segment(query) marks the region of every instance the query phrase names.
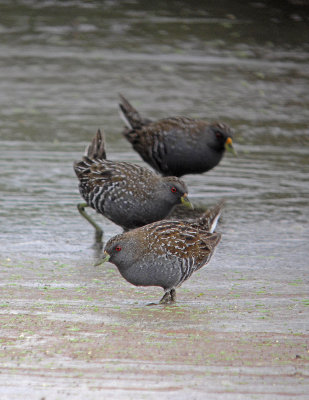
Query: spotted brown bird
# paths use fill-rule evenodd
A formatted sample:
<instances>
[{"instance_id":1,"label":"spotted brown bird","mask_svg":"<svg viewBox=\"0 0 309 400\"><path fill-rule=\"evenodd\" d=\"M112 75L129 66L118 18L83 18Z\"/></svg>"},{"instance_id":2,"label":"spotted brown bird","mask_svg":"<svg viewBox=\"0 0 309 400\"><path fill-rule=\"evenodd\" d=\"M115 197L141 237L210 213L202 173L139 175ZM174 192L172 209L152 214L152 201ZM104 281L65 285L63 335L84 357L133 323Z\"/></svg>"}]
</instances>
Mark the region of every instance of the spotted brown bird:
<instances>
[{"instance_id":1,"label":"spotted brown bird","mask_svg":"<svg viewBox=\"0 0 309 400\"><path fill-rule=\"evenodd\" d=\"M187 196L188 192L186 184L180 179L176 177L163 177L143 167L131 163L106 160L105 144L103 135L99 129L92 142L86 150L86 154L81 161L74 162L74 169L79 181L79 190L86 202L78 205L79 212L94 226L96 233L96 242L100 244L102 237L102 230L84 210L86 206L90 206L125 230L136 228L152 222L160 220L167 216L175 205L181 203L192 208Z\"/></svg>"},{"instance_id":2,"label":"spotted brown bird","mask_svg":"<svg viewBox=\"0 0 309 400\"><path fill-rule=\"evenodd\" d=\"M226 124L219 122L210 123L203 120L199 120L181 116L162 119L157 121L153 121L141 117L137 110L120 94L120 113L127 126L123 133L134 149L139 153L143 160L164 176L173 175L179 177L186 174L203 173L215 167L223 157L225 150L230 151L236 154L233 146L231 129Z\"/></svg>"},{"instance_id":3,"label":"spotted brown bird","mask_svg":"<svg viewBox=\"0 0 309 400\"><path fill-rule=\"evenodd\" d=\"M110 239L106 245L102 262L109 261L116 265L121 275L130 283L137 286L160 286L166 291L159 304L167 304L175 301L177 288L195 272L208 263L221 238L221 233L213 233L221 213L224 201L220 201L216 206L194 221L170 220L158 221L116 236Z\"/></svg>"}]
</instances>

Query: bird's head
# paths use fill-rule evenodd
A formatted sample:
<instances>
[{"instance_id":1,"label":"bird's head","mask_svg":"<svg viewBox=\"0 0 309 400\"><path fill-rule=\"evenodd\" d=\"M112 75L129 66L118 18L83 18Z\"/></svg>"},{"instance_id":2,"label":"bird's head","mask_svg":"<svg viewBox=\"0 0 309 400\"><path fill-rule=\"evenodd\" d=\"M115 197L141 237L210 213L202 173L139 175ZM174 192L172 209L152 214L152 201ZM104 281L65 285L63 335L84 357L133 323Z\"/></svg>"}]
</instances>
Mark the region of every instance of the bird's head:
<instances>
[{"instance_id":1,"label":"bird's head","mask_svg":"<svg viewBox=\"0 0 309 400\"><path fill-rule=\"evenodd\" d=\"M100 262L95 265L99 265L108 261L114 264L119 268L122 269L130 267L134 261L140 257L142 249L138 239L139 235L134 233L135 230L121 234L117 235L111 238L107 243L104 249L104 255ZM133 234L130 233L133 232Z\"/></svg>"},{"instance_id":2,"label":"bird's head","mask_svg":"<svg viewBox=\"0 0 309 400\"><path fill-rule=\"evenodd\" d=\"M235 155L237 155L235 150L233 146L233 142L232 137L233 137L233 133L229 126L223 123L221 123L215 122L210 125L211 137L211 147L218 150L224 150L224 149L234 154Z\"/></svg>"},{"instance_id":3,"label":"bird's head","mask_svg":"<svg viewBox=\"0 0 309 400\"><path fill-rule=\"evenodd\" d=\"M162 179L164 182L167 188L168 193L168 197L171 203L177 205L175 204L180 204L180 203L187 207L191 209L193 209L193 205L192 204L188 198L188 190L187 186L184 181L176 177L172 177L168 176L169 177L163 177Z\"/></svg>"}]
</instances>

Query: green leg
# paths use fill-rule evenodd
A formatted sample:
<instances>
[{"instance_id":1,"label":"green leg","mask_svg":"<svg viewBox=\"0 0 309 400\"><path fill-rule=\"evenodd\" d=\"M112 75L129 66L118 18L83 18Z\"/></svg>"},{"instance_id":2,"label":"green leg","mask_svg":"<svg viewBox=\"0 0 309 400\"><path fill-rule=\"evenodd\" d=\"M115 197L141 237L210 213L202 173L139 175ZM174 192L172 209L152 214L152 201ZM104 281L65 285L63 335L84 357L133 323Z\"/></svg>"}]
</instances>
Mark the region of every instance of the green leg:
<instances>
[{"instance_id":1,"label":"green leg","mask_svg":"<svg viewBox=\"0 0 309 400\"><path fill-rule=\"evenodd\" d=\"M86 213L85 208L86 207L90 207L85 203L81 203L77 205L77 208L80 214L94 227L95 231L95 243L96 245L100 245L101 248L102 246L102 242L103 232L99 225L97 225L91 217Z\"/></svg>"}]
</instances>

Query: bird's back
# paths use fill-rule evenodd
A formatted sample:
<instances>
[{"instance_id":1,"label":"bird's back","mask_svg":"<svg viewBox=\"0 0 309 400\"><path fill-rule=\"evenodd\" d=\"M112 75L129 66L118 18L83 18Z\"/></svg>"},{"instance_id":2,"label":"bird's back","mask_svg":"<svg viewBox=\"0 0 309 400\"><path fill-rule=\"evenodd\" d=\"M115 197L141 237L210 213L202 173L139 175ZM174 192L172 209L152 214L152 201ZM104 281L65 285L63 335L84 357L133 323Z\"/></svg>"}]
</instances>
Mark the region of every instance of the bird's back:
<instances>
[{"instance_id":1,"label":"bird's back","mask_svg":"<svg viewBox=\"0 0 309 400\"><path fill-rule=\"evenodd\" d=\"M181 176L185 174L192 173L203 172L209 169L221 159L222 154L215 152L210 152L208 146L208 138L210 134L208 123L202 120L197 120L185 117L171 117L147 124L136 129L126 130L124 132L125 137L129 140L133 147L141 156L145 162L149 163L152 167L165 175L170 175Z\"/></svg>"},{"instance_id":2,"label":"bird's back","mask_svg":"<svg viewBox=\"0 0 309 400\"><path fill-rule=\"evenodd\" d=\"M213 253L221 238L221 234L202 231L188 222L184 221L159 221L142 227L137 230L127 232L126 235L137 235L139 243L144 247L144 252L139 262L134 265L132 269L125 272L130 274L132 279L139 279L139 285L157 285L165 288L176 287L180 285L193 274L192 273L208 263ZM125 275L125 279L131 280Z\"/></svg>"}]
</instances>

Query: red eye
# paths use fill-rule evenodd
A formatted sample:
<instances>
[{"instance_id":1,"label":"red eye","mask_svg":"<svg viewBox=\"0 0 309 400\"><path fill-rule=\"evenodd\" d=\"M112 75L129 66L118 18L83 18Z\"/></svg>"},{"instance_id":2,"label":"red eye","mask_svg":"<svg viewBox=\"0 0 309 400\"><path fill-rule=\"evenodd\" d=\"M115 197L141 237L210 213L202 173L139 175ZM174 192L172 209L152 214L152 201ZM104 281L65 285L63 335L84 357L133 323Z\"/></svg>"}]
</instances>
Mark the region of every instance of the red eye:
<instances>
[{"instance_id":1,"label":"red eye","mask_svg":"<svg viewBox=\"0 0 309 400\"><path fill-rule=\"evenodd\" d=\"M114 249L119 252L120 250L121 252L121 247L119 246L118 246Z\"/></svg>"},{"instance_id":2,"label":"red eye","mask_svg":"<svg viewBox=\"0 0 309 400\"><path fill-rule=\"evenodd\" d=\"M222 138L222 133L218 131L215 133L215 134L217 138Z\"/></svg>"},{"instance_id":3,"label":"red eye","mask_svg":"<svg viewBox=\"0 0 309 400\"><path fill-rule=\"evenodd\" d=\"M176 187L172 187L171 190L173 193L176 193L177 191Z\"/></svg>"}]
</instances>

